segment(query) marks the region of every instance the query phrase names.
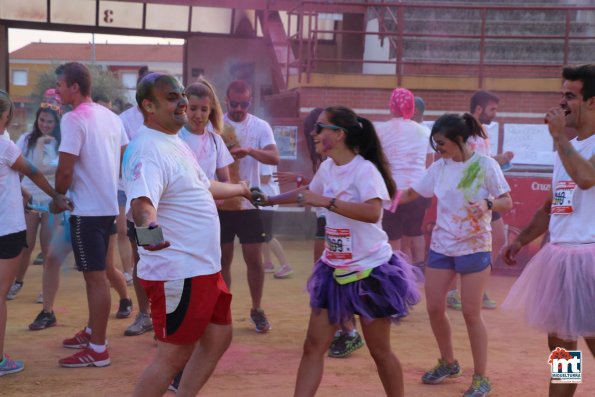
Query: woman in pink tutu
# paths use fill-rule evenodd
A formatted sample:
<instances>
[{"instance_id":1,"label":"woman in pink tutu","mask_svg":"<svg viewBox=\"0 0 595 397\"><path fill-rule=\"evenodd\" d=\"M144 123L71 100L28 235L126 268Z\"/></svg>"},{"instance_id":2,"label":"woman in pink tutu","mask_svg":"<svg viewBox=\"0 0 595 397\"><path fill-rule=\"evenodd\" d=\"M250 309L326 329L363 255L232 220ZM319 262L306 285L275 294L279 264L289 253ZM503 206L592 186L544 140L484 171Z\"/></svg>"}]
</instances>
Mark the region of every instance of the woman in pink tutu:
<instances>
[{"instance_id":1,"label":"woman in pink tutu","mask_svg":"<svg viewBox=\"0 0 595 397\"><path fill-rule=\"evenodd\" d=\"M327 209L326 224L326 246L321 258L315 265L307 286L310 294L311 314L295 389L295 397L314 396L322 379L324 358L331 340L338 326L356 314L360 316L363 331L370 353L376 364L386 395L391 397L404 395L402 368L390 345L390 323L407 315L411 306L418 302L420 298L410 264L394 255L381 225L383 206L388 206L396 190L388 165L372 123L344 107L330 107L321 113L312 133L317 153L329 157L322 164L308 186L268 199L268 204L298 203Z\"/></svg>"},{"instance_id":2,"label":"woman in pink tutu","mask_svg":"<svg viewBox=\"0 0 595 397\"><path fill-rule=\"evenodd\" d=\"M503 306L506 309L522 313L529 324L547 333L549 350L552 351L559 347L568 350L576 350L578 337L584 337L591 352L595 355L595 131L595 64L567 68L563 69L562 99L559 106L550 110L545 117L548 127L557 149L554 165L551 195L545 203L537 212L531 222L505 250L504 260L509 264L515 264L514 257L522 247L549 230L550 240L529 262L512 288ZM578 384L574 383L550 383L549 396L572 396ZM577 138L569 140L565 132L566 126L578 130Z\"/></svg>"},{"instance_id":3,"label":"woman in pink tutu","mask_svg":"<svg viewBox=\"0 0 595 397\"><path fill-rule=\"evenodd\" d=\"M484 131L473 115L467 113L461 116L456 114L445 114L434 123L430 137L432 146L441 154L441 158L430 166L422 179L417 181L401 195L399 204L411 202L419 197L437 197L438 203L436 226L433 231L425 275L425 288L428 312L432 329L440 352L438 364L422 376L422 382L428 384L439 384L446 379L460 376L462 372L459 363L455 359L449 319L446 314L446 298L449 287L458 273L461 277L462 310L470 341L474 364L474 372L471 385L465 393L464 397L483 397L491 393L491 385L486 375L488 338L485 324L481 316L483 293L490 271L492 247L490 225L492 211L508 211L512 206L512 200L509 193L510 189L497 162L492 158L472 151L466 141L472 137L485 137Z\"/></svg>"}]
</instances>

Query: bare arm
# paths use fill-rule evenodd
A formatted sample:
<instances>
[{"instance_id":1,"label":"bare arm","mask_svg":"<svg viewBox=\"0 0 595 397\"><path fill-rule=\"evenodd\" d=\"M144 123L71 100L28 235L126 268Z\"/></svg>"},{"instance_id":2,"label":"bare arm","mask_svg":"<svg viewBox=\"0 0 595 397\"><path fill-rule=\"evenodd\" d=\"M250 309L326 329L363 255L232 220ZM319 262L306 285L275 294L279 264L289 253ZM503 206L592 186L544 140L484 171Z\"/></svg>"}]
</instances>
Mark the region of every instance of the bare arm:
<instances>
[{"instance_id":1,"label":"bare arm","mask_svg":"<svg viewBox=\"0 0 595 397\"><path fill-rule=\"evenodd\" d=\"M137 227L152 227L157 225L157 212L150 199L143 196L132 200L131 203L132 216L134 222ZM155 251L170 247L170 241L163 241L159 243L141 247L150 251Z\"/></svg>"},{"instance_id":2,"label":"bare arm","mask_svg":"<svg viewBox=\"0 0 595 397\"><path fill-rule=\"evenodd\" d=\"M78 156L64 152L60 152L59 156L59 160L58 167L56 171L56 191L62 194L65 194L71 186L73 177L74 167L75 164L78 159Z\"/></svg>"},{"instance_id":3,"label":"bare arm","mask_svg":"<svg viewBox=\"0 0 595 397\"><path fill-rule=\"evenodd\" d=\"M213 196L214 199L219 200L225 199L238 196L242 196L251 201L251 194L249 189L246 183L242 182L237 184L224 183L217 181L211 181L210 184L209 190Z\"/></svg>"},{"instance_id":4,"label":"bare arm","mask_svg":"<svg viewBox=\"0 0 595 397\"><path fill-rule=\"evenodd\" d=\"M278 165L280 160L279 153L276 145L272 144L268 145L262 149L256 149L251 147L239 148L233 148L229 151L235 159L240 159L248 155L252 157L263 164Z\"/></svg>"},{"instance_id":5,"label":"bare arm","mask_svg":"<svg viewBox=\"0 0 595 397\"><path fill-rule=\"evenodd\" d=\"M218 168L216 171L217 180L222 183L226 183L230 182L230 177L229 170L228 166L224 166L226 167Z\"/></svg>"}]
</instances>

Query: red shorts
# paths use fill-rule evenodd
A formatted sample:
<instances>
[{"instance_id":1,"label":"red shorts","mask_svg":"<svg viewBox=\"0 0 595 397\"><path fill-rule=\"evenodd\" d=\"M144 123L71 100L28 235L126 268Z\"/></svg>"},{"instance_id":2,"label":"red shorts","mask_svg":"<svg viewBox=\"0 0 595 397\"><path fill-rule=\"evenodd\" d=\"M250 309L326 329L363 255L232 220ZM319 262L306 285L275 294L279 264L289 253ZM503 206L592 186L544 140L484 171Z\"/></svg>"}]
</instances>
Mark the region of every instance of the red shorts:
<instances>
[{"instance_id":1,"label":"red shorts","mask_svg":"<svg viewBox=\"0 0 595 397\"><path fill-rule=\"evenodd\" d=\"M194 277L181 280L165 281L151 281L140 279L141 284L145 290L150 301L152 320L156 339L164 342L176 344L192 344L200 339L209 323L224 325L231 324L231 313L230 306L232 297L220 273Z\"/></svg>"}]
</instances>

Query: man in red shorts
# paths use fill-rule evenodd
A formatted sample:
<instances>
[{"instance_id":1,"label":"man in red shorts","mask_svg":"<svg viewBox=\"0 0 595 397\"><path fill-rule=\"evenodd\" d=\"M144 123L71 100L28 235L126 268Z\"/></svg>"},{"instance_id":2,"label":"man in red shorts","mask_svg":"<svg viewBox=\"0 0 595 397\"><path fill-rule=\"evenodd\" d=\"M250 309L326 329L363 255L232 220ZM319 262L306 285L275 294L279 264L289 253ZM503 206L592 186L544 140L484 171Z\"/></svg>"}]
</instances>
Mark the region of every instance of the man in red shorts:
<instances>
[{"instance_id":1,"label":"man in red shorts","mask_svg":"<svg viewBox=\"0 0 595 397\"><path fill-rule=\"evenodd\" d=\"M226 198L238 195L250 197L250 192L246 184L225 184L208 180L186 144L178 137L177 132L187 122L186 109L188 104L182 85L172 76L160 73L150 73L141 80L137 88L136 99L144 117L144 125L126 151L123 162L123 179L127 197L126 212L131 212L135 225L140 258L137 273L150 301L153 325L158 347L154 360L145 370L134 391L134 396L162 396L175 375L184 368L178 391L184 395L195 395L206 382L231 341L232 333L230 304L231 296L221 275L221 262L219 222L213 197ZM153 235L160 230L164 235Z\"/></svg>"}]
</instances>

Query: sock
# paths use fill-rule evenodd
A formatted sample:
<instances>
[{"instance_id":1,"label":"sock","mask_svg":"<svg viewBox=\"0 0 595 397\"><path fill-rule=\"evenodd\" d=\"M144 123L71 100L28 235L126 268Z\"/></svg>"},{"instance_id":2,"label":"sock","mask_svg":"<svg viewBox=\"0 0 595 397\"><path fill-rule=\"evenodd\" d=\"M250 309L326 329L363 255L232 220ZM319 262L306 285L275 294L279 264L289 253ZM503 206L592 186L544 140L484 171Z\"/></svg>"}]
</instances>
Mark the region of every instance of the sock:
<instances>
[{"instance_id":1,"label":"sock","mask_svg":"<svg viewBox=\"0 0 595 397\"><path fill-rule=\"evenodd\" d=\"M355 329L353 329L348 333L350 337L355 337L357 334L357 330Z\"/></svg>"},{"instance_id":2,"label":"sock","mask_svg":"<svg viewBox=\"0 0 595 397\"><path fill-rule=\"evenodd\" d=\"M14 284L21 285L21 286L25 283L22 281L16 281L16 279Z\"/></svg>"},{"instance_id":3,"label":"sock","mask_svg":"<svg viewBox=\"0 0 595 397\"><path fill-rule=\"evenodd\" d=\"M88 327L85 327L85 332L89 335L93 334L92 333L92 330Z\"/></svg>"},{"instance_id":4,"label":"sock","mask_svg":"<svg viewBox=\"0 0 595 397\"><path fill-rule=\"evenodd\" d=\"M336 331L335 335L333 336L338 337L341 335L342 331L341 330L337 330L339 331Z\"/></svg>"},{"instance_id":5,"label":"sock","mask_svg":"<svg viewBox=\"0 0 595 397\"><path fill-rule=\"evenodd\" d=\"M106 350L106 345L99 345L91 343L89 343L89 348L91 348L94 352L101 353L105 352Z\"/></svg>"}]
</instances>

